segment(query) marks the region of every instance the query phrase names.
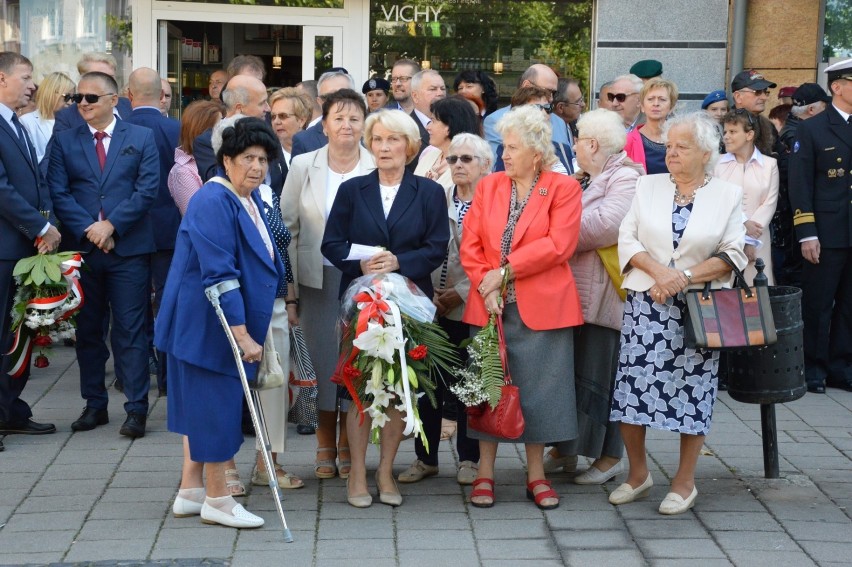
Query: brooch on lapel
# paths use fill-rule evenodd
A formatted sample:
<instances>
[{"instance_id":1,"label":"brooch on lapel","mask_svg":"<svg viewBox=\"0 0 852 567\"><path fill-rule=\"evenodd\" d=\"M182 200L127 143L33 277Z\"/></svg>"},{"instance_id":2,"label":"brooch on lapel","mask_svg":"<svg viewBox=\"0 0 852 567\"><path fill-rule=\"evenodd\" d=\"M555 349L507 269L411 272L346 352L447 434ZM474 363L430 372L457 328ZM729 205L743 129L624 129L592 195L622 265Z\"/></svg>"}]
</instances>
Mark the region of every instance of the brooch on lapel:
<instances>
[{"instance_id":1,"label":"brooch on lapel","mask_svg":"<svg viewBox=\"0 0 852 567\"><path fill-rule=\"evenodd\" d=\"M548 192L548 191L546 187L543 187L539 188L539 194L542 196L546 196Z\"/></svg>"}]
</instances>

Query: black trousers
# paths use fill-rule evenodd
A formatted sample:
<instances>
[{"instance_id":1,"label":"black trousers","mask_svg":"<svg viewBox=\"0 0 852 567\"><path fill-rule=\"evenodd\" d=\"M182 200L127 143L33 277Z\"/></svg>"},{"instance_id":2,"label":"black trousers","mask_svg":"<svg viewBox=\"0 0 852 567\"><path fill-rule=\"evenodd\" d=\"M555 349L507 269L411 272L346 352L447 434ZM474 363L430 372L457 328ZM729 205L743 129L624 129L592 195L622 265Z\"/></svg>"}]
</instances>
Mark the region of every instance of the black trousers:
<instances>
[{"instance_id":1,"label":"black trousers","mask_svg":"<svg viewBox=\"0 0 852 567\"><path fill-rule=\"evenodd\" d=\"M28 368L23 375L17 378L11 378L8 373L11 366L11 357L3 355L12 347L12 336L10 332L11 320L10 312L12 308L16 287L12 274L17 260L0 260L0 308L2 312L0 316L0 421L11 423L25 421L31 417L32 413L28 404L19 398L26 384L30 373Z\"/></svg>"},{"instance_id":2,"label":"black trousers","mask_svg":"<svg viewBox=\"0 0 852 567\"><path fill-rule=\"evenodd\" d=\"M415 442L415 449L417 457L427 465L437 466L441 429L442 409L445 399L452 396L445 385L455 380L453 376L441 376L438 380L436 391L437 408L433 408L431 403L427 396L423 396L419 401L419 413L430 449L428 454L424 445L418 436ZM477 440L468 438L465 408L460 402L456 401L458 418L456 435L457 449L460 461L479 462L479 445ZM450 342L455 345L470 337L470 327L465 323L444 318L439 318L437 323L448 333ZM466 349L459 348L458 353L463 363L467 358Z\"/></svg>"},{"instance_id":3,"label":"black trousers","mask_svg":"<svg viewBox=\"0 0 852 567\"><path fill-rule=\"evenodd\" d=\"M821 248L818 265L803 261L802 277L805 369L808 383L821 384L828 380L852 385L852 248Z\"/></svg>"}]
</instances>

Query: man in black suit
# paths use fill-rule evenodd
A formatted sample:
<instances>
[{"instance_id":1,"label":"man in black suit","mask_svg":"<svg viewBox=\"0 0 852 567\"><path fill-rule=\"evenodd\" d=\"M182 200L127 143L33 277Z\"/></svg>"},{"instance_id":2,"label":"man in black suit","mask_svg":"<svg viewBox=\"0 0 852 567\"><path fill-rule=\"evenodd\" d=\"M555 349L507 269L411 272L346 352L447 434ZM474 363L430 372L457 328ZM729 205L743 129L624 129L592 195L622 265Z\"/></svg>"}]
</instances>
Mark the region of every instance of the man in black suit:
<instances>
[{"instance_id":1,"label":"man in black suit","mask_svg":"<svg viewBox=\"0 0 852 567\"><path fill-rule=\"evenodd\" d=\"M294 135L291 155L291 159L299 155L316 150L328 144L328 139L323 130L321 115L305 130ZM321 106L326 96L343 88L357 90L354 80L349 74L343 71L330 71L321 75L317 83L318 96L317 103Z\"/></svg>"},{"instance_id":2,"label":"man in black suit","mask_svg":"<svg viewBox=\"0 0 852 567\"><path fill-rule=\"evenodd\" d=\"M415 109L410 114L417 124L421 137L421 146L417 156L406 168L412 172L416 169L420 155L430 142L430 137L427 127L433 118L431 107L432 102L446 97L447 88L443 78L436 70L423 70L414 75L411 81L411 94Z\"/></svg>"},{"instance_id":3,"label":"man in black suit","mask_svg":"<svg viewBox=\"0 0 852 567\"><path fill-rule=\"evenodd\" d=\"M15 264L22 258L55 250L60 240L60 233L48 219L54 219L52 212L53 207L47 187L38 169L34 148L14 111L28 104L35 92L32 63L26 58L13 52L0 52L0 204L0 303L0 435L54 433L55 425L33 422L30 406L19 398L29 376L28 364L22 375L12 378L8 373L11 361L9 356L1 356L8 351L12 341L10 314L16 289L12 275ZM0 441L0 452L4 448Z\"/></svg>"},{"instance_id":4,"label":"man in black suit","mask_svg":"<svg viewBox=\"0 0 852 567\"><path fill-rule=\"evenodd\" d=\"M177 120L161 115L160 105L166 93L165 88L170 88L169 83L164 83L154 69L142 67L133 71L129 77L128 94L133 110L127 121L134 124L152 129L159 156L160 176L159 191L149 214L155 227L154 238L157 251L151 255L151 271L155 294L154 304L150 314L151 318L158 308L162 295L174 250L176 237L181 220L181 215L168 189L168 179L169 173L174 164L174 153L177 146L180 132L180 124ZM161 353L158 359L157 372L158 391L162 396L166 393L166 369L165 354ZM153 346L153 319L149 323L149 343Z\"/></svg>"},{"instance_id":5,"label":"man in black suit","mask_svg":"<svg viewBox=\"0 0 852 567\"><path fill-rule=\"evenodd\" d=\"M849 196L852 185L852 68L852 58L826 68L832 100L824 111L798 125L789 164L789 192L795 230L804 260L802 268L802 311L804 326L805 375L809 392L824 393L826 384L852 391L852 201Z\"/></svg>"}]
</instances>

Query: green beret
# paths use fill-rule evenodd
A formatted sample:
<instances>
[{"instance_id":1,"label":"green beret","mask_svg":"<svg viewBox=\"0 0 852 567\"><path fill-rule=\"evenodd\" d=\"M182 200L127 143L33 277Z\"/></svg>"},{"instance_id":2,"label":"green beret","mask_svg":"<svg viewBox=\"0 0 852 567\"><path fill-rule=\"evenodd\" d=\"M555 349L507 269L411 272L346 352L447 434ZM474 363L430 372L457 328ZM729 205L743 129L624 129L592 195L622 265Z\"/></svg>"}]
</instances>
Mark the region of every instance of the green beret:
<instances>
[{"instance_id":1,"label":"green beret","mask_svg":"<svg viewBox=\"0 0 852 567\"><path fill-rule=\"evenodd\" d=\"M642 60L634 64L630 69L630 73L635 75L643 79L648 79L662 75L662 63L656 60L648 59L650 60Z\"/></svg>"}]
</instances>

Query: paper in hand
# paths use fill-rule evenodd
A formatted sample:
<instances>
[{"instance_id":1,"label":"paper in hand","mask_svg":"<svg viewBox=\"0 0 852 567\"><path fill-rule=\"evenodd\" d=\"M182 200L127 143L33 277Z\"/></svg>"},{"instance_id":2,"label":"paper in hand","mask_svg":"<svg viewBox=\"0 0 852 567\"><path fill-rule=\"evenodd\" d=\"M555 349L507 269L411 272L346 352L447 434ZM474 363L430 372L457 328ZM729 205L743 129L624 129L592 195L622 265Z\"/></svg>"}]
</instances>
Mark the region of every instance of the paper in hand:
<instances>
[{"instance_id":1,"label":"paper in hand","mask_svg":"<svg viewBox=\"0 0 852 567\"><path fill-rule=\"evenodd\" d=\"M352 243L348 256L343 260L351 260L355 261L368 260L385 249L378 246L371 246Z\"/></svg>"}]
</instances>

